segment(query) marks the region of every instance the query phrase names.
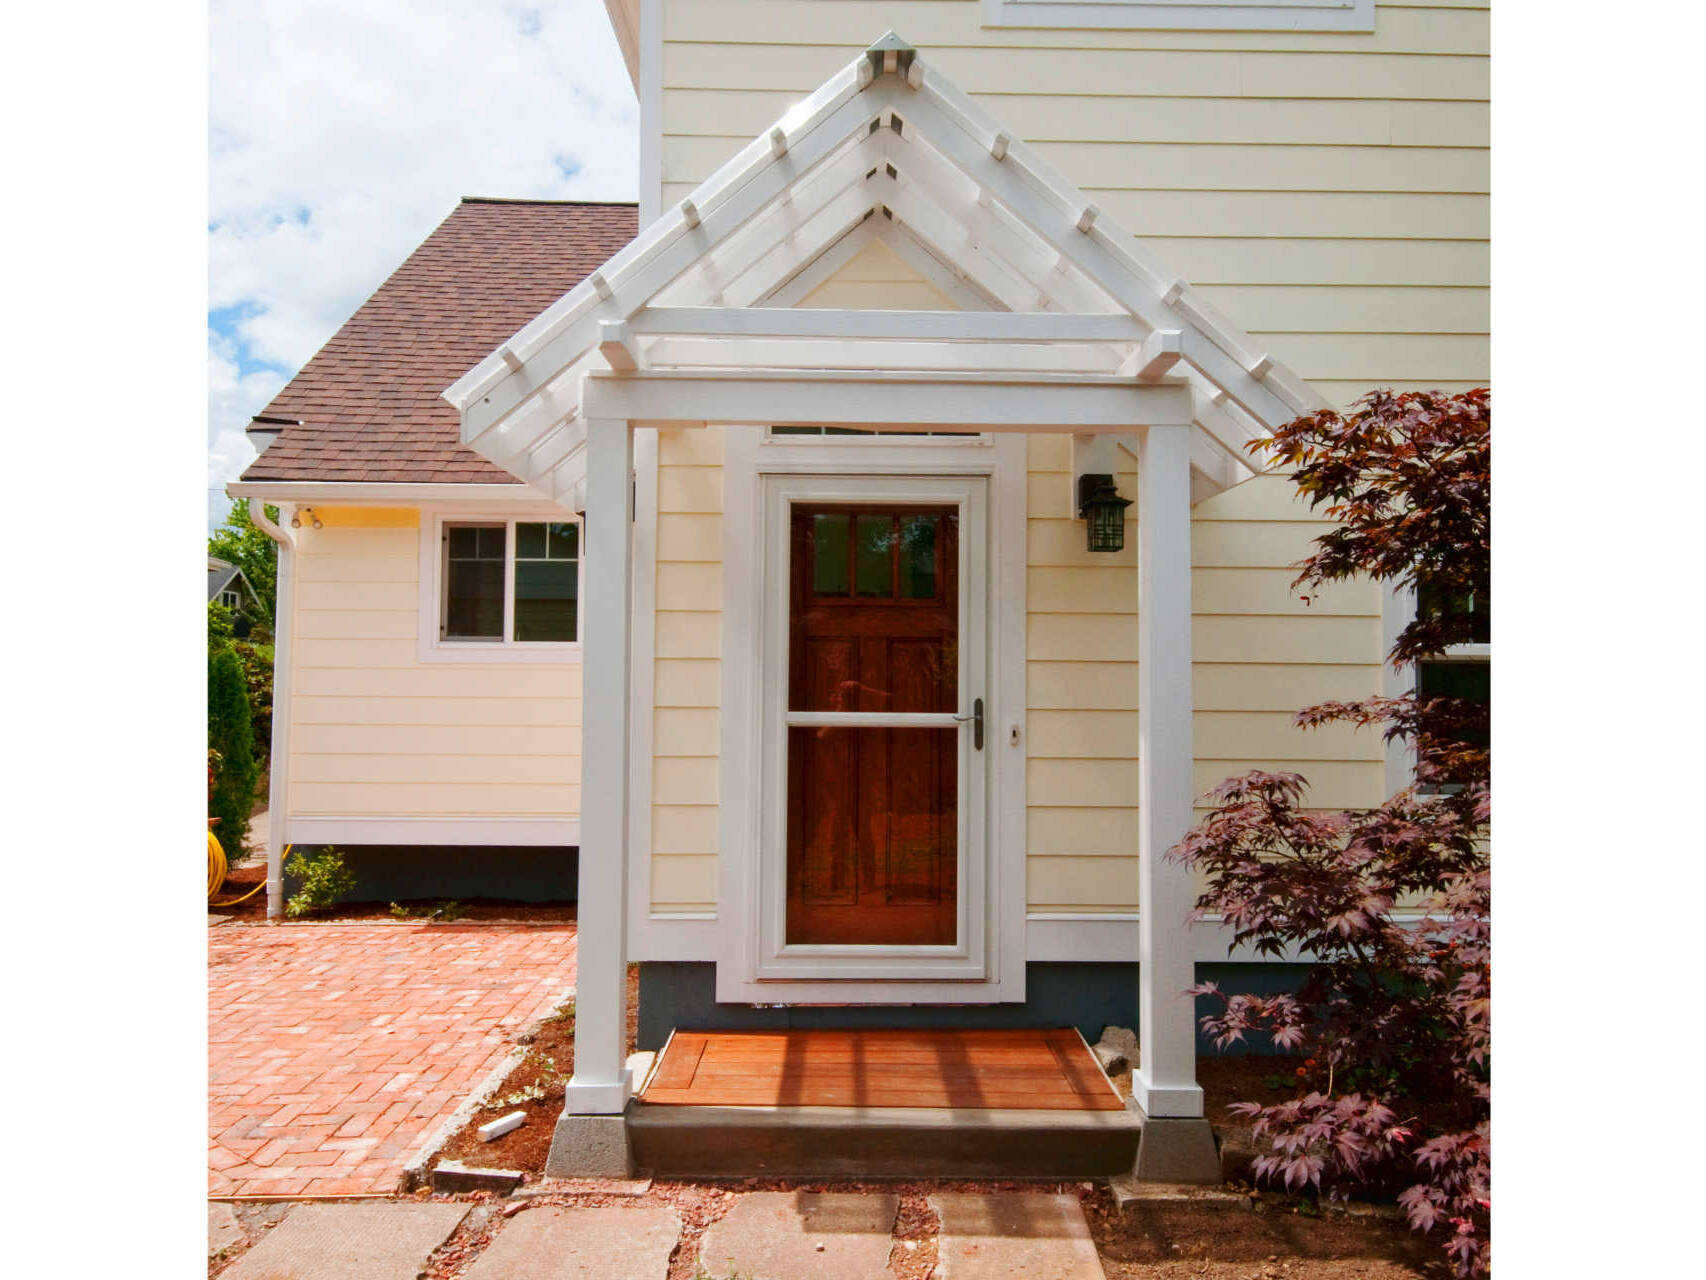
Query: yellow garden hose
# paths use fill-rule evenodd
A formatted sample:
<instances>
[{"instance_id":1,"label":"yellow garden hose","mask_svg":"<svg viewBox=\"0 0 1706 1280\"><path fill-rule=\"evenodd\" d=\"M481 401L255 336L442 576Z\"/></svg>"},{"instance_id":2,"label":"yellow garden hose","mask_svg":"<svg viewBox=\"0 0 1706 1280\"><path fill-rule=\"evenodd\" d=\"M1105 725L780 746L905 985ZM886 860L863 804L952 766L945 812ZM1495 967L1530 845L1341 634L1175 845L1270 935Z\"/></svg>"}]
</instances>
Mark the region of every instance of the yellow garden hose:
<instances>
[{"instance_id":1,"label":"yellow garden hose","mask_svg":"<svg viewBox=\"0 0 1706 1280\"><path fill-rule=\"evenodd\" d=\"M237 905L249 899L266 887L265 879L241 897L227 901L216 901L215 896L223 885L228 871L228 863L222 847L211 828L207 831L209 873L208 884L208 901L211 906L225 907ZM288 846L284 852L287 857L290 851Z\"/></svg>"}]
</instances>

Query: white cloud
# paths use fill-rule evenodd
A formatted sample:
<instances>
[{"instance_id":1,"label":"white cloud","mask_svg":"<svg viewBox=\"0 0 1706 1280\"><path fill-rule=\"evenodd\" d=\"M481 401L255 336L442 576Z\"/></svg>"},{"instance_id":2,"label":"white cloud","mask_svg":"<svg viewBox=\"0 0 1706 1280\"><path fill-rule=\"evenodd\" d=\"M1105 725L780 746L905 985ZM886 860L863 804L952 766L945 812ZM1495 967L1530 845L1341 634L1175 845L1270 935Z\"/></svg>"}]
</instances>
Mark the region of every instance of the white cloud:
<instances>
[{"instance_id":1,"label":"white cloud","mask_svg":"<svg viewBox=\"0 0 1706 1280\"><path fill-rule=\"evenodd\" d=\"M288 377L271 369L254 370L246 375L240 374L230 340L210 334L208 357L208 515L210 527L223 523L230 501L223 491L224 485L238 477L256 455L244 431L249 419L277 393Z\"/></svg>"},{"instance_id":2,"label":"white cloud","mask_svg":"<svg viewBox=\"0 0 1706 1280\"><path fill-rule=\"evenodd\" d=\"M214 0L210 18L209 307L242 309L230 343L210 354L210 484L232 479L248 459L246 442L231 434L283 383L252 372L258 362L294 373L465 194L547 198L632 199L637 186L637 107L601 0L571 0L533 5L442 0L366 0L358 6L321 0Z\"/></svg>"}]
</instances>

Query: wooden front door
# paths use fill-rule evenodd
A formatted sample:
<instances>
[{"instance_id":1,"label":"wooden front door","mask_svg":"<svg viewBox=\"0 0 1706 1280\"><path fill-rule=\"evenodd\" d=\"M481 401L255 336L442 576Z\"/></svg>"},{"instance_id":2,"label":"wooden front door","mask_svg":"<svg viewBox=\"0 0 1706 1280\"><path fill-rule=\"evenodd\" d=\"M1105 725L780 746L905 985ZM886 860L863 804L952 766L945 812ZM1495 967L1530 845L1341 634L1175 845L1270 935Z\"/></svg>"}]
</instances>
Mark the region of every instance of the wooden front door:
<instances>
[{"instance_id":1,"label":"wooden front door","mask_svg":"<svg viewBox=\"0 0 1706 1280\"><path fill-rule=\"evenodd\" d=\"M794 945L953 946L957 941L960 752L965 735L953 719L961 700L959 509L940 505L794 504L790 517L789 647L785 944Z\"/></svg>"}]
</instances>

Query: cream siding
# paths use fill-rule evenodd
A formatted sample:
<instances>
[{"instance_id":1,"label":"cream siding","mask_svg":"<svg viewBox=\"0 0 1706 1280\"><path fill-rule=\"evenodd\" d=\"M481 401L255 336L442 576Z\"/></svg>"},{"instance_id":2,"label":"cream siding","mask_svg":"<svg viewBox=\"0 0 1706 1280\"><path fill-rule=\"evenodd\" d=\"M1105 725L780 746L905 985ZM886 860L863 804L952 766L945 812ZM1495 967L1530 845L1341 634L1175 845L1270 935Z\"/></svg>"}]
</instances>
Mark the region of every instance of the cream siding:
<instances>
[{"instance_id":1,"label":"cream siding","mask_svg":"<svg viewBox=\"0 0 1706 1280\"><path fill-rule=\"evenodd\" d=\"M653 752L650 906L656 912L715 910L719 788L718 779L722 573L722 429L659 430Z\"/></svg>"},{"instance_id":2,"label":"cream siding","mask_svg":"<svg viewBox=\"0 0 1706 1280\"><path fill-rule=\"evenodd\" d=\"M1338 404L1374 387L1465 389L1488 378L1488 26L1484 3L1380 4L1373 33L985 30L976 0L663 0L662 197L667 208L885 29L891 26L1140 239L1141 245ZM1368 583L1333 587L1303 601L1290 590L1293 567L1327 525L1297 503L1283 479L1258 478L1196 506L1193 519L1196 785L1200 793L1247 769L1296 769L1310 778L1312 803L1330 808L1378 802L1385 780L1379 738L1341 729L1301 732L1293 713L1310 701L1365 696L1381 686L1381 591ZM1134 508L1124 553L1092 556L1071 510L1069 439L1037 436L1029 440L1027 519L1027 882L1031 910L1117 912L1136 907L1137 605ZM652 903L655 909L705 909L715 900L720 513L718 432L661 432ZM912 308L953 306L881 245L860 252L801 305ZM1122 455L1121 491L1135 495L1133 461Z\"/></svg>"},{"instance_id":3,"label":"cream siding","mask_svg":"<svg viewBox=\"0 0 1706 1280\"><path fill-rule=\"evenodd\" d=\"M576 819L579 814L581 715L579 663L466 663L421 661L419 651L420 515L414 510L315 506L324 528L299 528L288 798L290 816L319 818Z\"/></svg>"}]
</instances>

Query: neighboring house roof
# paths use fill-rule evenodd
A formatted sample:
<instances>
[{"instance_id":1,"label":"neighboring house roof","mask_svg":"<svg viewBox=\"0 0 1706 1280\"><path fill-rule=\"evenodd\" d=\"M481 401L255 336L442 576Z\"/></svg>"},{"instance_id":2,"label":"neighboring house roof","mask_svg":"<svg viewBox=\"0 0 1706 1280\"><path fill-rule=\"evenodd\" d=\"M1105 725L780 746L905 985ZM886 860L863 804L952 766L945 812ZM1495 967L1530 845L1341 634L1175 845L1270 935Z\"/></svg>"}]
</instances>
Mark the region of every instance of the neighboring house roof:
<instances>
[{"instance_id":1,"label":"neighboring house roof","mask_svg":"<svg viewBox=\"0 0 1706 1280\"><path fill-rule=\"evenodd\" d=\"M440 394L517 329L545 309L633 238L638 224L635 204L484 199L466 197L256 417L289 423L244 474L244 481L507 483L516 478L460 443L458 414Z\"/></svg>"},{"instance_id":2,"label":"neighboring house roof","mask_svg":"<svg viewBox=\"0 0 1706 1280\"><path fill-rule=\"evenodd\" d=\"M208 573L208 587L207 600L212 601L235 581L251 601L258 601L256 594L239 567L210 555L207 559Z\"/></svg>"}]
</instances>

